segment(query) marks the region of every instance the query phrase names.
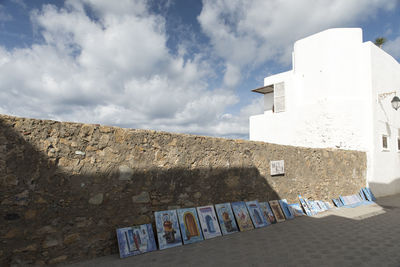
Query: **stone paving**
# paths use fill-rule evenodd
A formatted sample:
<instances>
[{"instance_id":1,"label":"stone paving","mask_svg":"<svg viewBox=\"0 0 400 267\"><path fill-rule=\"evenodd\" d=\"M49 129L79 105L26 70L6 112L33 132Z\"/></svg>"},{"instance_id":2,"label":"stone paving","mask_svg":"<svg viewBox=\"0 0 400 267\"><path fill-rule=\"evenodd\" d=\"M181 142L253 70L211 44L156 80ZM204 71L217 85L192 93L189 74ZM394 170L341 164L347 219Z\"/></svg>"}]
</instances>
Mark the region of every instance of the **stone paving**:
<instances>
[{"instance_id":1,"label":"stone paving","mask_svg":"<svg viewBox=\"0 0 400 267\"><path fill-rule=\"evenodd\" d=\"M89 261L76 263L68 266L111 266L115 267L122 266L400 266L400 195L377 199L377 204L370 205L353 208L344 208L331 210L314 217L303 217L251 231L220 237L194 244L149 253L124 259L119 259L118 254L99 258Z\"/></svg>"}]
</instances>

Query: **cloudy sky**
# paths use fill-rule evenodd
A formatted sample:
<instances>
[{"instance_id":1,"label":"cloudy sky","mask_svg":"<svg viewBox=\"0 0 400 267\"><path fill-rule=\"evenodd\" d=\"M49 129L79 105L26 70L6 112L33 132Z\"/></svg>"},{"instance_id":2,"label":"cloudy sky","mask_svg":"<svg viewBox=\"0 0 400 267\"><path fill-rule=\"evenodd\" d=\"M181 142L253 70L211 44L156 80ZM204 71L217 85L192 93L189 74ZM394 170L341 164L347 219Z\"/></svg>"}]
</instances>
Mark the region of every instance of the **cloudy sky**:
<instances>
[{"instance_id":1,"label":"cloudy sky","mask_svg":"<svg viewBox=\"0 0 400 267\"><path fill-rule=\"evenodd\" d=\"M151 129L225 137L248 138L248 116L262 113L262 96L249 91L262 85L265 76L291 69L291 52L294 41L331 27L363 27L365 42L383 36L389 39L384 49L400 60L400 0L202 0L117 0L84 0L62 1L36 0L0 0L0 113L28 117L104 124L133 128Z\"/></svg>"}]
</instances>

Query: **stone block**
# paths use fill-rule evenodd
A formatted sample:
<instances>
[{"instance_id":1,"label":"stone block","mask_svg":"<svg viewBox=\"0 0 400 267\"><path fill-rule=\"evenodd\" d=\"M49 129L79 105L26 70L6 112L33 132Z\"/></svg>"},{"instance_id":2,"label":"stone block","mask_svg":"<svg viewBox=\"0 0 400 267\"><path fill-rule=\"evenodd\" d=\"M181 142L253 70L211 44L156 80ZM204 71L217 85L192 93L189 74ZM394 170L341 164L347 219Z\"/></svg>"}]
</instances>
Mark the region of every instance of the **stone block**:
<instances>
[{"instance_id":1,"label":"stone block","mask_svg":"<svg viewBox=\"0 0 400 267\"><path fill-rule=\"evenodd\" d=\"M103 193L99 193L95 195L90 198L88 202L89 202L89 204L95 205L99 205L103 203L103 199L104 195Z\"/></svg>"},{"instance_id":2,"label":"stone block","mask_svg":"<svg viewBox=\"0 0 400 267\"><path fill-rule=\"evenodd\" d=\"M132 178L134 173L133 169L128 166L124 165L122 165L118 167L119 173L119 180L124 181L129 180L129 182Z\"/></svg>"},{"instance_id":3,"label":"stone block","mask_svg":"<svg viewBox=\"0 0 400 267\"><path fill-rule=\"evenodd\" d=\"M132 198L132 202L135 203L149 203L151 201L150 198L149 193L147 192L143 192L138 195L133 196Z\"/></svg>"}]
</instances>

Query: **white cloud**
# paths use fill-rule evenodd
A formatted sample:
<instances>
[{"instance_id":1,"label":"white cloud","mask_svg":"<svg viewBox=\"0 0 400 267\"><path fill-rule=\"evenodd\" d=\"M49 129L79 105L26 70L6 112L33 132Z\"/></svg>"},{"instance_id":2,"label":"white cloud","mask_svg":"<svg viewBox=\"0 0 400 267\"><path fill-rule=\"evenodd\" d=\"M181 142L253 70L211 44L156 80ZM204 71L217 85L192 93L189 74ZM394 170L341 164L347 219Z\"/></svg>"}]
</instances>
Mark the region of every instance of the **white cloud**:
<instances>
[{"instance_id":1,"label":"white cloud","mask_svg":"<svg viewBox=\"0 0 400 267\"><path fill-rule=\"evenodd\" d=\"M144 1L119 1L118 5L109 1L87 1L67 1L62 9L49 4L31 13L31 19L37 30L37 35L43 37L43 42L24 49L7 50L0 46L0 111L13 115L42 118L48 118L66 121L79 121L138 128L147 128L181 132L188 132L215 135L219 134L220 117L228 106L238 103L237 95L228 90L208 89L207 75L212 72L207 61L200 55L191 56L186 54L183 47L178 55L172 55L166 45L168 38L165 28L165 18L150 13ZM226 134L240 136L247 134L247 123L244 128L225 130ZM92 10L93 14L88 15L87 8Z\"/></svg>"},{"instance_id":2,"label":"white cloud","mask_svg":"<svg viewBox=\"0 0 400 267\"><path fill-rule=\"evenodd\" d=\"M216 55L224 59L226 63L225 84L229 86L235 86L240 80L240 73L244 68L251 69L267 61L273 61L277 63L290 63L293 42L299 39L328 28L337 27L345 27L374 17L379 10L392 10L396 5L396 0L354 0L350 1L340 0L325 1L303 0L292 1L286 0L256 0L252 1L240 0L203 0L203 9L198 18L204 32L211 40ZM235 66L235 75L232 75L231 66Z\"/></svg>"}]
</instances>

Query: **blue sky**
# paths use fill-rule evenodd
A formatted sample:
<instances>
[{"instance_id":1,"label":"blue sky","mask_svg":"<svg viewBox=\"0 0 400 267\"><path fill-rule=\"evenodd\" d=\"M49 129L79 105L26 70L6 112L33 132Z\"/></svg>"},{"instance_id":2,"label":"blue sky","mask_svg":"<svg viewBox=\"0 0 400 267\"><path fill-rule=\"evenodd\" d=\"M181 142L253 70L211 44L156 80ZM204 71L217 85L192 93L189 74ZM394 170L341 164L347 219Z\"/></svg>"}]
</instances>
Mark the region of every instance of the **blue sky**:
<instances>
[{"instance_id":1,"label":"blue sky","mask_svg":"<svg viewBox=\"0 0 400 267\"><path fill-rule=\"evenodd\" d=\"M0 1L0 113L28 117L103 124L134 128L151 129L225 137L248 138L248 116L262 113L262 96L249 91L262 85L265 76L291 69L291 51L295 41L328 28L339 27L359 27L363 29L364 42L383 35L388 41L383 48L398 60L400 59L400 2L395 0L338 0L324 1L302 0L255 0L251 1L231 0L196 1L192 0L147 1L137 0L128 1L88 0L60 1L22 0Z\"/></svg>"}]
</instances>

